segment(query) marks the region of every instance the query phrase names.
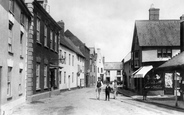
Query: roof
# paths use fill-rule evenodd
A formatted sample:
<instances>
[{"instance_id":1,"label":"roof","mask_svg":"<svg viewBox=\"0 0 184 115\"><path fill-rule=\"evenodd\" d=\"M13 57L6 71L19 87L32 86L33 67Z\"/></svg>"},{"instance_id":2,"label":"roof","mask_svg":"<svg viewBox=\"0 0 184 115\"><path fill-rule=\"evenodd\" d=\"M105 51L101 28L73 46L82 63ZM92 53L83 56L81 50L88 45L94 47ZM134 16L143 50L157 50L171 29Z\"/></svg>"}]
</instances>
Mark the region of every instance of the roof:
<instances>
[{"instance_id":1,"label":"roof","mask_svg":"<svg viewBox=\"0 0 184 115\"><path fill-rule=\"evenodd\" d=\"M158 69L161 68L172 67L176 67L184 65L184 52L181 53L175 56L171 59L166 62L165 63L158 67Z\"/></svg>"},{"instance_id":2,"label":"roof","mask_svg":"<svg viewBox=\"0 0 184 115\"><path fill-rule=\"evenodd\" d=\"M135 22L135 27L137 31L137 36L139 41L139 45L142 46L180 46L180 21L178 20L159 20L155 21L147 20L140 20Z\"/></svg>"},{"instance_id":3,"label":"roof","mask_svg":"<svg viewBox=\"0 0 184 115\"><path fill-rule=\"evenodd\" d=\"M122 70L122 63L120 62L105 62L104 67L105 70Z\"/></svg>"},{"instance_id":4,"label":"roof","mask_svg":"<svg viewBox=\"0 0 184 115\"><path fill-rule=\"evenodd\" d=\"M66 37L67 37L77 46L84 46L87 50L91 51L90 50L85 44L86 43L84 43L76 36L69 30L66 30L64 33Z\"/></svg>"},{"instance_id":5,"label":"roof","mask_svg":"<svg viewBox=\"0 0 184 115\"><path fill-rule=\"evenodd\" d=\"M60 44L71 50L79 55L83 57L85 57L82 53L77 46L75 46L71 40L65 36L64 37L60 39Z\"/></svg>"}]
</instances>

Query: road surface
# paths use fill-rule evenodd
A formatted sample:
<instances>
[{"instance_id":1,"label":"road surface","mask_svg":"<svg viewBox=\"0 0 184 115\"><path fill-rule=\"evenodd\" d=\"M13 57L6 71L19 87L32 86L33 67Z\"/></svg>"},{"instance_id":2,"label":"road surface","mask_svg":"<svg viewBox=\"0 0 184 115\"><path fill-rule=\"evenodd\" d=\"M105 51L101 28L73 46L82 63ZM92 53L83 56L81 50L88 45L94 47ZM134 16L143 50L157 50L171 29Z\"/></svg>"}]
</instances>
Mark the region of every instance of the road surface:
<instances>
[{"instance_id":1,"label":"road surface","mask_svg":"<svg viewBox=\"0 0 184 115\"><path fill-rule=\"evenodd\" d=\"M117 96L117 99L112 99L112 93L110 101L105 101L105 95L103 91L101 94L101 99L99 100L96 99L96 93L94 88L81 88L83 89L78 89L69 91L61 92L61 94L56 96L52 96L51 98L42 99L32 103L27 104L27 103L24 104L19 107L18 107L13 111L12 115L184 115L184 112L172 108L168 108L157 105L154 105L135 100L129 97L127 97L120 95Z\"/></svg>"}]
</instances>

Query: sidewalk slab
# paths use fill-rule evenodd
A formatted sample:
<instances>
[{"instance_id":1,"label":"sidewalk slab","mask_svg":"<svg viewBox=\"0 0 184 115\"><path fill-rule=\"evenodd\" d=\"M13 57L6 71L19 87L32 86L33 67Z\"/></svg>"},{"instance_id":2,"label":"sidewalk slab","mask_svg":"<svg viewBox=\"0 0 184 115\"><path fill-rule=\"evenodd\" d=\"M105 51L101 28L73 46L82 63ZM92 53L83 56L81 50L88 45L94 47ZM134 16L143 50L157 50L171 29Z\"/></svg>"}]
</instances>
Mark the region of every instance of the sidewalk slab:
<instances>
[{"instance_id":1,"label":"sidewalk slab","mask_svg":"<svg viewBox=\"0 0 184 115\"><path fill-rule=\"evenodd\" d=\"M170 107L184 110L184 101L177 101L177 107L176 104L175 96L171 95L167 95L161 96L160 95L156 96L147 96L147 100L145 101L143 100L143 96L141 95L139 95L129 90L121 89L120 89L117 91L125 96L131 97L132 99L148 103L157 104L159 104L163 106L167 106Z\"/></svg>"}]
</instances>

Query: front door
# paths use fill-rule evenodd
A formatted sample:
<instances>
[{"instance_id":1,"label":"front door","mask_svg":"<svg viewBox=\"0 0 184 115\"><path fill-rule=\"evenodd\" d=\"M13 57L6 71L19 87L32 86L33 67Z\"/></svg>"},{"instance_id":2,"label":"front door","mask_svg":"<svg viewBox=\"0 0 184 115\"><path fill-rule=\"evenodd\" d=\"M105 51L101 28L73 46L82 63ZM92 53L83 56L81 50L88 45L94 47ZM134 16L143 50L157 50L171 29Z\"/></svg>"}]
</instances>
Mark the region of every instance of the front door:
<instances>
[{"instance_id":1,"label":"front door","mask_svg":"<svg viewBox=\"0 0 184 115\"><path fill-rule=\"evenodd\" d=\"M54 88L55 81L54 74L54 69L50 69L50 87L52 91Z\"/></svg>"}]
</instances>

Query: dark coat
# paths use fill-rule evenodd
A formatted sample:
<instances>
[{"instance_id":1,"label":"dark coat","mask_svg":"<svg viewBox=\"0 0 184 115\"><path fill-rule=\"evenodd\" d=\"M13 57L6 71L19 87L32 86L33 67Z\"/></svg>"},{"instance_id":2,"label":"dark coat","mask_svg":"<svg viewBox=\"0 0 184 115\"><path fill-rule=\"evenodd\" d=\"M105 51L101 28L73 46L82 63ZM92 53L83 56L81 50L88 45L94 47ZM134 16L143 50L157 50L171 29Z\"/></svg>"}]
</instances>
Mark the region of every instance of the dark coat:
<instances>
[{"instance_id":1,"label":"dark coat","mask_svg":"<svg viewBox=\"0 0 184 115\"><path fill-rule=\"evenodd\" d=\"M111 92L111 87L110 86L106 86L105 91L106 92Z\"/></svg>"}]
</instances>

